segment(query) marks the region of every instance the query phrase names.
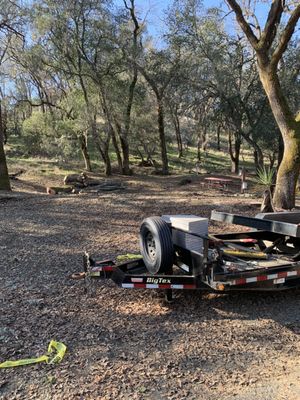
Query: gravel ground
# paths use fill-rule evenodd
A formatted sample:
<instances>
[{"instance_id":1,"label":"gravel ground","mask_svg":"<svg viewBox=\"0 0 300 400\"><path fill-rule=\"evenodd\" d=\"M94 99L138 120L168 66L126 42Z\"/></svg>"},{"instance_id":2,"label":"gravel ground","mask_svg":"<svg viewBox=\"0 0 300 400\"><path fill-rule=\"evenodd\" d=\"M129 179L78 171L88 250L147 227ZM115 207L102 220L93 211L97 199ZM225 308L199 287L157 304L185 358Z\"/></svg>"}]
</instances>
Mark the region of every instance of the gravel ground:
<instances>
[{"instance_id":1,"label":"gravel ground","mask_svg":"<svg viewBox=\"0 0 300 400\"><path fill-rule=\"evenodd\" d=\"M62 362L53 366L44 364L0 370L0 399L85 399L151 399L155 400L170 399L213 399L300 400L299 344L300 322L300 291L271 294L200 295L196 292L178 292L175 303L168 305L158 291L131 290L119 289L109 282L97 282L95 296L87 296L84 291L84 282L69 280L68 275L82 270L81 259L85 250L105 258L138 250L138 227L143 218L152 215L187 213L209 216L212 209L254 215L258 208L247 198L231 197L215 190L203 192L196 183L182 187L176 184L176 179L150 178L127 180L128 189L119 193L108 193L97 196L48 196L23 189L21 183L15 184L21 195L9 199L0 198L1 305L0 324L0 360L25 358L44 354L51 338L67 344L68 351ZM228 229L216 223L211 225L211 230L220 231Z\"/></svg>"}]
</instances>

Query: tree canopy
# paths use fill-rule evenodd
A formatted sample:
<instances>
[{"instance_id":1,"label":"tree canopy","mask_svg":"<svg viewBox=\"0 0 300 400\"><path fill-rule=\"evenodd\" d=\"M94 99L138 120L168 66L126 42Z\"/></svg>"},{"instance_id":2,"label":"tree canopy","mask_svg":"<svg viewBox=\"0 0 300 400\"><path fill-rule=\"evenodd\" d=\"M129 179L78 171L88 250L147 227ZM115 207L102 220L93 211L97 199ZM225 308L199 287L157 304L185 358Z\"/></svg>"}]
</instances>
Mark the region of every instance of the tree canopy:
<instances>
[{"instance_id":1,"label":"tree canopy","mask_svg":"<svg viewBox=\"0 0 300 400\"><path fill-rule=\"evenodd\" d=\"M230 154L232 172L238 173L242 147L252 152L256 169L267 163L278 169L274 201L278 207L290 208L294 206L296 184L300 169L299 86L299 40L297 28L300 15L300 6L297 1L274 0L264 3L268 9L263 27L255 8L259 2L227 0L221 8L205 8L201 0L175 0L164 15L164 33L150 34L151 22L147 22L147 13L142 13L138 0L126 0L115 2L103 0L75 0L71 1L37 0L28 6L24 2L1 1L0 32L1 89L0 120L0 188L10 188L3 144L15 136L22 139L27 154L70 159L81 155L87 170L93 170L92 159L97 156L102 160L107 176L112 173L116 163L119 173L131 174L130 157L139 157L141 162L153 165L163 174L170 173L168 153L175 147L179 158L183 158L186 146L195 146L197 150L196 163L212 147ZM234 16L237 22L234 28L228 28L227 21Z\"/></svg>"}]
</instances>

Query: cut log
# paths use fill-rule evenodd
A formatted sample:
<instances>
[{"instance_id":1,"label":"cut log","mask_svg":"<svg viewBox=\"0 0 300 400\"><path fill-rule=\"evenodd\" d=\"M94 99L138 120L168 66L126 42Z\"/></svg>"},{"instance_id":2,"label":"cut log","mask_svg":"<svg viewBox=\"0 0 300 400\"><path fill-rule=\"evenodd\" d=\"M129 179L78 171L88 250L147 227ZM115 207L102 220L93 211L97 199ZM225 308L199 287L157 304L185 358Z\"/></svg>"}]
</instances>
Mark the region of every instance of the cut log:
<instances>
[{"instance_id":1,"label":"cut log","mask_svg":"<svg viewBox=\"0 0 300 400\"><path fill-rule=\"evenodd\" d=\"M47 187L46 190L47 194L52 195L54 195L62 193L71 193L73 189L73 187L69 186L67 187Z\"/></svg>"},{"instance_id":2,"label":"cut log","mask_svg":"<svg viewBox=\"0 0 300 400\"><path fill-rule=\"evenodd\" d=\"M85 185L83 183L75 182L73 184L72 182L72 187L76 189L81 189L85 187Z\"/></svg>"},{"instance_id":3,"label":"cut log","mask_svg":"<svg viewBox=\"0 0 300 400\"><path fill-rule=\"evenodd\" d=\"M87 186L97 186L102 184L106 182L105 181L97 179L86 177L84 180L84 185Z\"/></svg>"},{"instance_id":4,"label":"cut log","mask_svg":"<svg viewBox=\"0 0 300 400\"><path fill-rule=\"evenodd\" d=\"M87 178L87 175L84 173L80 173L82 174L70 174L65 176L64 179L64 184L67 185L71 185L75 183L85 184L84 183L84 182Z\"/></svg>"}]
</instances>

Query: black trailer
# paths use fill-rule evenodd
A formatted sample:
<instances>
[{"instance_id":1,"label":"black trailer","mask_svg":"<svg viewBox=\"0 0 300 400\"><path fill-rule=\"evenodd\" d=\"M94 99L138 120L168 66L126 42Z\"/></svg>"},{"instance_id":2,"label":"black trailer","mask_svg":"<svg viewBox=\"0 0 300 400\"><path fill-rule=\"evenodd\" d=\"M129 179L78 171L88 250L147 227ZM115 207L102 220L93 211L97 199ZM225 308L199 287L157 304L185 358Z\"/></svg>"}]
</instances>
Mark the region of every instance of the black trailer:
<instances>
[{"instance_id":1,"label":"black trailer","mask_svg":"<svg viewBox=\"0 0 300 400\"><path fill-rule=\"evenodd\" d=\"M140 229L140 247L142 257L119 264L109 260L103 261L85 254L84 259L84 275L86 279L102 278L112 279L119 287L130 289L162 289L166 291L167 299L171 299L173 290L197 290L224 293L235 291L274 291L300 287L300 213L290 212L259 214L255 217L249 217L213 211L210 220L251 227L245 232L218 234L210 234L206 232L207 220L193 216L170 216L145 218ZM197 229L188 229L181 221L196 222Z\"/></svg>"}]
</instances>

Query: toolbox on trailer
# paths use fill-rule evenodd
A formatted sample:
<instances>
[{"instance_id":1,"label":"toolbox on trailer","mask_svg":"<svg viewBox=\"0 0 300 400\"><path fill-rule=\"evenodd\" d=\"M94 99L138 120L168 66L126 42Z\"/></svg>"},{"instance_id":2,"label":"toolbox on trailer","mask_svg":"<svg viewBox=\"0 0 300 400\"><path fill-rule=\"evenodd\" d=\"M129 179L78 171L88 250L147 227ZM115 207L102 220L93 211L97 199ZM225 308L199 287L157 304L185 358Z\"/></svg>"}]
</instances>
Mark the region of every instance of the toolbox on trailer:
<instances>
[{"instance_id":1,"label":"toolbox on trailer","mask_svg":"<svg viewBox=\"0 0 300 400\"><path fill-rule=\"evenodd\" d=\"M169 300L172 296L172 289L183 290L195 289L223 293L240 290L254 290L258 291L283 290L300 286L300 213L290 212L259 214L255 217L249 217L221 212L212 211L211 220L254 228L245 232L216 234L208 234L208 219L191 215L170 215L159 217L149 217L144 220L140 229L140 242L141 258L117 264L110 260L103 261L87 254L84 255L85 278L90 279L94 278L111 279L121 288L164 289Z\"/></svg>"}]
</instances>

